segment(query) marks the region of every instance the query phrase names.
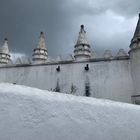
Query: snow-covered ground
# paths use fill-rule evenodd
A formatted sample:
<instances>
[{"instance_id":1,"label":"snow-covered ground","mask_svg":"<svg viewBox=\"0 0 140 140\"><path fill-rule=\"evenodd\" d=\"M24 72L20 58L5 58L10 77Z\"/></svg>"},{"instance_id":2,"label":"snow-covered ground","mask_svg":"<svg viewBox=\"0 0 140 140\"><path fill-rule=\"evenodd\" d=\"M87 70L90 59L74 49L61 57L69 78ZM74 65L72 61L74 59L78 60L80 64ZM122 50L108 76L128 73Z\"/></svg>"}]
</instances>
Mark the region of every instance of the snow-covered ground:
<instances>
[{"instance_id":1,"label":"snow-covered ground","mask_svg":"<svg viewBox=\"0 0 140 140\"><path fill-rule=\"evenodd\" d=\"M106 100L101 100L92 98L80 97L65 94L61 94L52 92L45 91L33 88L23 86L8 84L0 84L0 140L140 140L140 106L131 105L123 103L114 102Z\"/></svg>"}]
</instances>

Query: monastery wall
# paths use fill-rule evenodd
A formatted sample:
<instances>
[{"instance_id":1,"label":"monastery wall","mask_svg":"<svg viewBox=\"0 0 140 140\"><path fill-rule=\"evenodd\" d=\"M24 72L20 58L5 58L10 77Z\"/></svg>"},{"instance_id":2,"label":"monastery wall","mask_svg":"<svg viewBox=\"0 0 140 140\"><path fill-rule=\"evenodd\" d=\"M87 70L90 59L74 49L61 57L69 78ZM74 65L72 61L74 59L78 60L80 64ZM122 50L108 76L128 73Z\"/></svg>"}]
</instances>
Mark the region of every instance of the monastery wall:
<instances>
[{"instance_id":1,"label":"monastery wall","mask_svg":"<svg viewBox=\"0 0 140 140\"><path fill-rule=\"evenodd\" d=\"M85 95L100 98L112 99L113 100L127 102L131 102L131 96L134 94L130 69L130 61L129 59L125 59L123 60L118 60L91 62L85 62L87 61L79 62L63 62L38 65L23 65L9 66L1 67L0 70L0 82L7 82L25 85L42 89L44 89L56 91L60 91L65 93L78 95L85 96ZM88 63L89 69L90 70L85 70L85 68ZM59 70L57 71L58 66L60 66L60 72Z\"/></svg>"},{"instance_id":2,"label":"monastery wall","mask_svg":"<svg viewBox=\"0 0 140 140\"><path fill-rule=\"evenodd\" d=\"M140 80L140 49L138 48L139 49L134 49L131 51L130 52L130 57L131 59L130 60L131 64L130 62L131 66L131 73L133 81L135 95L139 95L139 100L140 98L140 84L139 86Z\"/></svg>"},{"instance_id":3,"label":"monastery wall","mask_svg":"<svg viewBox=\"0 0 140 140\"><path fill-rule=\"evenodd\" d=\"M114 57L110 50L106 50L102 56L96 55L96 52L92 48L89 43L86 36L86 32L83 25L81 25L80 30L76 44L74 46L74 52L70 57L65 59L61 58L55 59L51 59L46 46L45 35L42 31L40 34L38 44L33 51L32 60L27 58L25 60L19 58L14 63L10 57L10 53L7 39L4 40L4 44L0 48L0 82L8 82L18 84L25 85L42 89L70 94L73 94L83 96L87 96L99 98L115 100L116 101L127 102L131 103L140 104L140 85L139 87L140 79L140 14L134 35L130 43L129 49L129 55L121 48Z\"/></svg>"}]
</instances>

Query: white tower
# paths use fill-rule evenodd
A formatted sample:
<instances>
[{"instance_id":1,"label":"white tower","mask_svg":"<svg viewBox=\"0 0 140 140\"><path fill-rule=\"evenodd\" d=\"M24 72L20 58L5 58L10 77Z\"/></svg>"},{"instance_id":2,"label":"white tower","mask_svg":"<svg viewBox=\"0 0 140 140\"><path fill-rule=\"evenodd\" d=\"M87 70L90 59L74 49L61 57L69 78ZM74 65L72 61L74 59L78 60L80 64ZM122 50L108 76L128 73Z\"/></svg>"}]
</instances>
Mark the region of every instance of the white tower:
<instances>
[{"instance_id":1,"label":"white tower","mask_svg":"<svg viewBox=\"0 0 140 140\"><path fill-rule=\"evenodd\" d=\"M140 15L139 13L139 18L135 32L132 40L131 41L129 54L130 54L131 69L132 79L133 79L134 91L133 95L140 95Z\"/></svg>"},{"instance_id":2,"label":"white tower","mask_svg":"<svg viewBox=\"0 0 140 140\"><path fill-rule=\"evenodd\" d=\"M0 64L8 64L8 63L10 59L10 57L8 45L8 41L5 37L4 43L2 47L0 47Z\"/></svg>"},{"instance_id":3,"label":"white tower","mask_svg":"<svg viewBox=\"0 0 140 140\"><path fill-rule=\"evenodd\" d=\"M75 46L74 52L74 56L76 60L82 60L89 59L91 56L90 46L86 38L86 31L84 29L84 25L81 25L81 30L80 30L77 42Z\"/></svg>"},{"instance_id":4,"label":"white tower","mask_svg":"<svg viewBox=\"0 0 140 140\"><path fill-rule=\"evenodd\" d=\"M42 63L46 62L48 55L45 43L45 36L43 32L40 33L39 42L37 48L34 49L33 57L33 61L36 63Z\"/></svg>"}]
</instances>

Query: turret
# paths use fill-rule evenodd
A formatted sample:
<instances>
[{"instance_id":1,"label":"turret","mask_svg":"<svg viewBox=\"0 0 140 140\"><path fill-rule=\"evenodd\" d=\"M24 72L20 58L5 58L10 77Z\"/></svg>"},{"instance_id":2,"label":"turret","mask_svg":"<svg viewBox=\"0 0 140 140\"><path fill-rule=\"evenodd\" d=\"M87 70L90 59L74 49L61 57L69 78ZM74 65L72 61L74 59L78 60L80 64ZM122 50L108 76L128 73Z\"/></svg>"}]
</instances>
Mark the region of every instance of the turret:
<instances>
[{"instance_id":1,"label":"turret","mask_svg":"<svg viewBox=\"0 0 140 140\"><path fill-rule=\"evenodd\" d=\"M39 44L38 42L37 48L34 49L33 56L33 62L36 63L42 63L46 62L46 61L48 57L48 55L45 43L45 36L43 32L41 32L40 35L39 40Z\"/></svg>"},{"instance_id":2,"label":"turret","mask_svg":"<svg viewBox=\"0 0 140 140\"><path fill-rule=\"evenodd\" d=\"M113 57L111 51L112 50L105 50L103 57L106 59L111 59Z\"/></svg>"},{"instance_id":3,"label":"turret","mask_svg":"<svg viewBox=\"0 0 140 140\"><path fill-rule=\"evenodd\" d=\"M131 41L129 54L130 56L131 72L133 83L134 87L134 91L133 95L140 95L140 84L139 86L140 82L140 15L139 13L139 17L135 32L133 37Z\"/></svg>"},{"instance_id":4,"label":"turret","mask_svg":"<svg viewBox=\"0 0 140 140\"><path fill-rule=\"evenodd\" d=\"M8 63L10 59L9 49L8 46L8 42L7 38L5 38L4 43L2 46L1 48L0 46L0 64L8 64Z\"/></svg>"},{"instance_id":5,"label":"turret","mask_svg":"<svg viewBox=\"0 0 140 140\"><path fill-rule=\"evenodd\" d=\"M84 29L84 25L81 25L81 27L78 38L77 42L75 46L74 52L74 56L76 60L83 60L91 58L91 55L90 46L86 38L86 31Z\"/></svg>"}]
</instances>

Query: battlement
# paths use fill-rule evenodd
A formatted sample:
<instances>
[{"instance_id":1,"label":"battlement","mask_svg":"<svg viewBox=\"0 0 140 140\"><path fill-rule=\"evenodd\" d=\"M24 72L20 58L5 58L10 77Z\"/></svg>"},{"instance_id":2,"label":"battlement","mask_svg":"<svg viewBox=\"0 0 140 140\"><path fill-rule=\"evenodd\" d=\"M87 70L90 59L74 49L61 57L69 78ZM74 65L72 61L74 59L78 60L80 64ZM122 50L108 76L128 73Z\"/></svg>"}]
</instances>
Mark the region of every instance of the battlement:
<instances>
[{"instance_id":1,"label":"battlement","mask_svg":"<svg viewBox=\"0 0 140 140\"><path fill-rule=\"evenodd\" d=\"M129 59L129 55L127 55L127 53L122 49L121 49L115 54L117 55L113 55L110 50L106 50L102 55L98 55L94 52L89 59L81 60L76 60L74 56L72 55L67 56L65 57L59 56L55 58L48 57L48 58L45 62L35 63L34 62L34 61L29 58L25 56L19 57L14 60L10 59L8 63L6 64L2 64L1 63L0 68L5 67L11 67L22 66L22 67L26 66L43 65L49 65L68 64L77 63L88 62L86 63L90 62L94 62L107 61L122 60Z\"/></svg>"}]
</instances>

